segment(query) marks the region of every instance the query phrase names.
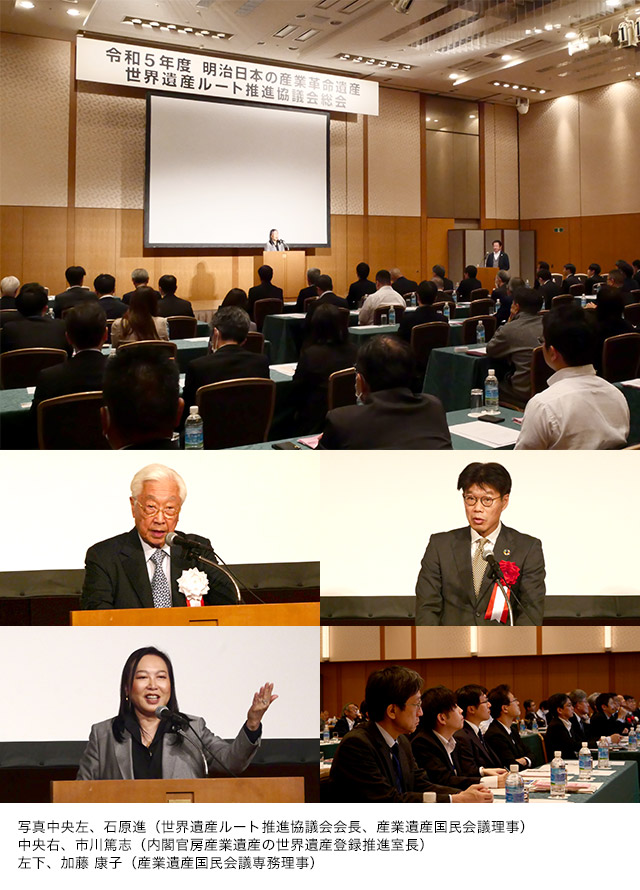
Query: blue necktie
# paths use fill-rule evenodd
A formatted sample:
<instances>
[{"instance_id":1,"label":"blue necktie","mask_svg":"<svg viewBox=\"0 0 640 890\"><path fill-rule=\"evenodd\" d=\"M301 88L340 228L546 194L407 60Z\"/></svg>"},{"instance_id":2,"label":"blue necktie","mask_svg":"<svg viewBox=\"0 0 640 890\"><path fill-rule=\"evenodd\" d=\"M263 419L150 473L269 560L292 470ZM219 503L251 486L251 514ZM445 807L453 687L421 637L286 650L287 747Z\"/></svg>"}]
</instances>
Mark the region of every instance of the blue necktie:
<instances>
[{"instance_id":1,"label":"blue necktie","mask_svg":"<svg viewBox=\"0 0 640 890\"><path fill-rule=\"evenodd\" d=\"M402 772L399 757L399 747L397 742L390 748L395 775L395 784L398 791L401 795L404 791L404 786L402 778Z\"/></svg>"}]
</instances>

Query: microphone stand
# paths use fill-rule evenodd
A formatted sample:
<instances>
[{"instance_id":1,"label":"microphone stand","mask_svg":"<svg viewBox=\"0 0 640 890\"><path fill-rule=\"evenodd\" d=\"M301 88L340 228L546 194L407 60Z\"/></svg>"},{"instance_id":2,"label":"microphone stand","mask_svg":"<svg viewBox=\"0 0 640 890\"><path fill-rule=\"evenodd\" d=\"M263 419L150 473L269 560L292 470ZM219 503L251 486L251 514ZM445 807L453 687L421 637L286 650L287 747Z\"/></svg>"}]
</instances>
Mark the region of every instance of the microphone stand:
<instances>
[{"instance_id":1,"label":"microphone stand","mask_svg":"<svg viewBox=\"0 0 640 890\"><path fill-rule=\"evenodd\" d=\"M241 593L238 584L230 572L223 566L195 552L192 552L193 557L199 562L205 564L222 572L231 582L234 588L238 604L243 604Z\"/></svg>"},{"instance_id":2,"label":"microphone stand","mask_svg":"<svg viewBox=\"0 0 640 890\"><path fill-rule=\"evenodd\" d=\"M249 589L248 586L235 577L224 561L214 550L212 546L207 548L213 555L215 561L210 560L199 552L201 545L196 541L192 542L185 538L185 542L178 545L187 552L190 557L201 563L216 569L223 573L231 582L235 591L237 602L239 604L245 604L240 591L240 584L256 600L261 604L266 604L257 594Z\"/></svg>"}]
</instances>

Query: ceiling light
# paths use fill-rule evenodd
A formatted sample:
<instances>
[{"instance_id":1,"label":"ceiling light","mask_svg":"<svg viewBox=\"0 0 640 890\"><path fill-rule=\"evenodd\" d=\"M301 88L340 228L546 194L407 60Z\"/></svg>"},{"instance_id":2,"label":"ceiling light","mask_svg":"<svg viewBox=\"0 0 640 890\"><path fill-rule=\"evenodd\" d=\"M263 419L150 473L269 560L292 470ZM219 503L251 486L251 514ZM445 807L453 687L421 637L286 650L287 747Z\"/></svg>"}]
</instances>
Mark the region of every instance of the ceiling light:
<instances>
[{"instance_id":1,"label":"ceiling light","mask_svg":"<svg viewBox=\"0 0 640 890\"><path fill-rule=\"evenodd\" d=\"M400 63L394 62L393 62L390 67L393 69L397 69L400 67Z\"/></svg>"},{"instance_id":2,"label":"ceiling light","mask_svg":"<svg viewBox=\"0 0 640 890\"><path fill-rule=\"evenodd\" d=\"M544 28L546 31L550 31L553 30L553 25L551 24L546 24Z\"/></svg>"},{"instance_id":3,"label":"ceiling light","mask_svg":"<svg viewBox=\"0 0 640 890\"><path fill-rule=\"evenodd\" d=\"M160 23L156 21L149 21L150 26L153 27L159 27L159 25Z\"/></svg>"},{"instance_id":4,"label":"ceiling light","mask_svg":"<svg viewBox=\"0 0 640 890\"><path fill-rule=\"evenodd\" d=\"M526 35L530 35L532 33L531 29L526 29L525 32Z\"/></svg>"},{"instance_id":5,"label":"ceiling light","mask_svg":"<svg viewBox=\"0 0 640 890\"><path fill-rule=\"evenodd\" d=\"M369 65L373 65L375 63L375 59L374 58L370 58L366 60L365 63Z\"/></svg>"},{"instance_id":6,"label":"ceiling light","mask_svg":"<svg viewBox=\"0 0 640 890\"><path fill-rule=\"evenodd\" d=\"M456 73L453 73L449 74L449 79L453 80L457 80L458 78L462 76Z\"/></svg>"},{"instance_id":7,"label":"ceiling light","mask_svg":"<svg viewBox=\"0 0 640 890\"><path fill-rule=\"evenodd\" d=\"M426 121L429 122L431 121L431 117L426 117Z\"/></svg>"},{"instance_id":8,"label":"ceiling light","mask_svg":"<svg viewBox=\"0 0 640 890\"><path fill-rule=\"evenodd\" d=\"M208 30L201 30L200 33L201 36L206 36L210 35L211 32Z\"/></svg>"},{"instance_id":9,"label":"ceiling light","mask_svg":"<svg viewBox=\"0 0 640 890\"><path fill-rule=\"evenodd\" d=\"M540 94L545 94L547 90L541 89L539 91Z\"/></svg>"},{"instance_id":10,"label":"ceiling light","mask_svg":"<svg viewBox=\"0 0 640 890\"><path fill-rule=\"evenodd\" d=\"M523 86L523 87L520 88L524 91L528 91L528 88Z\"/></svg>"},{"instance_id":11,"label":"ceiling light","mask_svg":"<svg viewBox=\"0 0 640 890\"><path fill-rule=\"evenodd\" d=\"M577 38L578 34L574 31L570 31L565 34L565 39L571 40Z\"/></svg>"},{"instance_id":12,"label":"ceiling light","mask_svg":"<svg viewBox=\"0 0 640 890\"><path fill-rule=\"evenodd\" d=\"M559 30L561 28L561 24L554 24L554 28L555 30Z\"/></svg>"},{"instance_id":13,"label":"ceiling light","mask_svg":"<svg viewBox=\"0 0 640 890\"><path fill-rule=\"evenodd\" d=\"M501 85L500 84L499 82L493 82L493 85L497 87Z\"/></svg>"},{"instance_id":14,"label":"ceiling light","mask_svg":"<svg viewBox=\"0 0 640 890\"><path fill-rule=\"evenodd\" d=\"M606 0L606 5L612 8L616 8L620 6L621 0Z\"/></svg>"},{"instance_id":15,"label":"ceiling light","mask_svg":"<svg viewBox=\"0 0 640 890\"><path fill-rule=\"evenodd\" d=\"M435 123L439 122L439 119L434 119L433 123L434 122Z\"/></svg>"},{"instance_id":16,"label":"ceiling light","mask_svg":"<svg viewBox=\"0 0 640 890\"><path fill-rule=\"evenodd\" d=\"M174 24L168 24L167 26L168 30L177 30L177 26Z\"/></svg>"},{"instance_id":17,"label":"ceiling light","mask_svg":"<svg viewBox=\"0 0 640 890\"><path fill-rule=\"evenodd\" d=\"M81 11L74 8L71 8L66 11L69 16L75 17L83 15Z\"/></svg>"},{"instance_id":18,"label":"ceiling light","mask_svg":"<svg viewBox=\"0 0 640 890\"><path fill-rule=\"evenodd\" d=\"M508 54L506 54L501 56L501 60L505 62L507 62L511 60L512 58L512 56Z\"/></svg>"},{"instance_id":19,"label":"ceiling light","mask_svg":"<svg viewBox=\"0 0 640 890\"><path fill-rule=\"evenodd\" d=\"M18 4L21 8L26 9L33 9L35 5L31 0L20 0L19 4Z\"/></svg>"},{"instance_id":20,"label":"ceiling light","mask_svg":"<svg viewBox=\"0 0 640 890\"><path fill-rule=\"evenodd\" d=\"M220 39L223 39L227 37L232 35L227 35L223 32L217 32L215 36Z\"/></svg>"},{"instance_id":21,"label":"ceiling light","mask_svg":"<svg viewBox=\"0 0 640 890\"><path fill-rule=\"evenodd\" d=\"M387 62L386 60L381 60L378 64L379 67L386 67L388 63Z\"/></svg>"},{"instance_id":22,"label":"ceiling light","mask_svg":"<svg viewBox=\"0 0 640 890\"><path fill-rule=\"evenodd\" d=\"M542 33L542 29L538 28L535 28L534 31L535 34L540 34Z\"/></svg>"},{"instance_id":23,"label":"ceiling light","mask_svg":"<svg viewBox=\"0 0 640 890\"><path fill-rule=\"evenodd\" d=\"M408 64L405 64L402 66L403 70L411 70L413 66L412 66Z\"/></svg>"},{"instance_id":24,"label":"ceiling light","mask_svg":"<svg viewBox=\"0 0 640 890\"><path fill-rule=\"evenodd\" d=\"M507 83L503 83L503 87L505 88L509 88L510 86L511 85Z\"/></svg>"},{"instance_id":25,"label":"ceiling light","mask_svg":"<svg viewBox=\"0 0 640 890\"><path fill-rule=\"evenodd\" d=\"M185 33L193 33L194 29L190 27L185 27L184 29Z\"/></svg>"},{"instance_id":26,"label":"ceiling light","mask_svg":"<svg viewBox=\"0 0 640 890\"><path fill-rule=\"evenodd\" d=\"M473 120L476 119L476 115L474 114L469 114L469 118Z\"/></svg>"},{"instance_id":27,"label":"ceiling light","mask_svg":"<svg viewBox=\"0 0 640 890\"><path fill-rule=\"evenodd\" d=\"M142 20L139 18L132 18L131 21L134 24L138 25L142 24Z\"/></svg>"}]
</instances>

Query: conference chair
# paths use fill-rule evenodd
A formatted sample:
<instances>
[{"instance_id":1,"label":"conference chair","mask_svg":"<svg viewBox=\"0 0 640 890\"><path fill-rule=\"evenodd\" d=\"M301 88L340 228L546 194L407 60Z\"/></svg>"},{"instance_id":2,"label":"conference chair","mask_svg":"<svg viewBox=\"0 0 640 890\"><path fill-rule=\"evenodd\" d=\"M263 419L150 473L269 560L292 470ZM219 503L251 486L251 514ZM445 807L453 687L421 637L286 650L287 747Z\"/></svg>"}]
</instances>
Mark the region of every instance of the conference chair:
<instances>
[{"instance_id":1,"label":"conference chair","mask_svg":"<svg viewBox=\"0 0 640 890\"><path fill-rule=\"evenodd\" d=\"M171 340L176 340L190 338L196 336L197 326L197 320L191 316L170 316L166 318L169 329L169 336Z\"/></svg>"},{"instance_id":2,"label":"conference chair","mask_svg":"<svg viewBox=\"0 0 640 890\"><path fill-rule=\"evenodd\" d=\"M334 408L356 404L355 388L356 374L355 368L348 368L331 373L328 379L327 404L329 411Z\"/></svg>"},{"instance_id":3,"label":"conference chair","mask_svg":"<svg viewBox=\"0 0 640 890\"><path fill-rule=\"evenodd\" d=\"M530 377L531 397L546 389L548 380L554 372L547 364L544 358L543 350L543 346L538 346L533 350L532 355Z\"/></svg>"},{"instance_id":4,"label":"conference chair","mask_svg":"<svg viewBox=\"0 0 640 890\"><path fill-rule=\"evenodd\" d=\"M453 298L453 290L447 289L448 290L443 290L438 292L445 296L447 298Z\"/></svg>"},{"instance_id":5,"label":"conference chair","mask_svg":"<svg viewBox=\"0 0 640 890\"><path fill-rule=\"evenodd\" d=\"M563 278L562 274L558 273L552 273L552 278L555 283L561 286L563 282Z\"/></svg>"},{"instance_id":6,"label":"conference chair","mask_svg":"<svg viewBox=\"0 0 640 890\"><path fill-rule=\"evenodd\" d=\"M640 371L640 333L627 333L605 339L603 348L602 361L602 377L611 383L637 378Z\"/></svg>"},{"instance_id":7,"label":"conference chair","mask_svg":"<svg viewBox=\"0 0 640 890\"><path fill-rule=\"evenodd\" d=\"M588 275L585 273L576 273L575 277L579 279L582 283L586 283L588 279Z\"/></svg>"},{"instance_id":8,"label":"conference chair","mask_svg":"<svg viewBox=\"0 0 640 890\"><path fill-rule=\"evenodd\" d=\"M623 314L626 320L635 327L640 326L640 301L635 303L632 303L624 307ZM639 296L640 292L638 292Z\"/></svg>"},{"instance_id":9,"label":"conference chair","mask_svg":"<svg viewBox=\"0 0 640 890\"><path fill-rule=\"evenodd\" d=\"M445 305L448 304L450 313L450 319L454 319L456 315L456 303L451 300L446 300L432 303L432 308L437 312L443 313Z\"/></svg>"},{"instance_id":10,"label":"conference chair","mask_svg":"<svg viewBox=\"0 0 640 890\"><path fill-rule=\"evenodd\" d=\"M581 282L576 284L570 285L569 292L571 296L575 297L579 297L585 294L585 284Z\"/></svg>"},{"instance_id":11,"label":"conference chair","mask_svg":"<svg viewBox=\"0 0 640 890\"><path fill-rule=\"evenodd\" d=\"M142 346L155 348L159 350L165 350L171 358L175 359L177 356L177 345L174 341L168 340L140 340L123 343L118 346L118 351L126 349L134 349Z\"/></svg>"},{"instance_id":12,"label":"conference chair","mask_svg":"<svg viewBox=\"0 0 640 890\"><path fill-rule=\"evenodd\" d=\"M264 336L262 333L250 331L247 335L247 337L243 345L244 348L253 353L260 354L264 354Z\"/></svg>"},{"instance_id":13,"label":"conference chair","mask_svg":"<svg viewBox=\"0 0 640 890\"><path fill-rule=\"evenodd\" d=\"M462 324L462 344L467 346L477 344L476 333L477 324L482 320L485 330L485 339L487 343L496 331L496 319L495 315L485 315L483 316L475 316L464 320Z\"/></svg>"},{"instance_id":14,"label":"conference chair","mask_svg":"<svg viewBox=\"0 0 640 890\"><path fill-rule=\"evenodd\" d=\"M346 337L348 337L348 332L350 324L350 309L342 307L338 307L340 325L345 334Z\"/></svg>"},{"instance_id":15,"label":"conference chair","mask_svg":"<svg viewBox=\"0 0 640 890\"><path fill-rule=\"evenodd\" d=\"M273 381L262 378L248 378L223 381L203 386L197 390L196 401L203 421L205 449L220 449L253 444L266 441L272 421L274 411L276 386Z\"/></svg>"},{"instance_id":16,"label":"conference chair","mask_svg":"<svg viewBox=\"0 0 640 890\"><path fill-rule=\"evenodd\" d=\"M450 331L449 325L445 322L430 322L414 326L411 331L410 345L414 356L419 373L423 376L426 370L431 351L436 348L448 347Z\"/></svg>"},{"instance_id":17,"label":"conference chair","mask_svg":"<svg viewBox=\"0 0 640 890\"><path fill-rule=\"evenodd\" d=\"M4 309L0 311L0 327L7 323L12 321L19 320L21 316L20 311L13 309Z\"/></svg>"},{"instance_id":18,"label":"conference chair","mask_svg":"<svg viewBox=\"0 0 640 890\"><path fill-rule=\"evenodd\" d=\"M303 306L304 311L306 314L309 310L312 304L316 302L320 298L311 296L306 298L305 298Z\"/></svg>"},{"instance_id":19,"label":"conference chair","mask_svg":"<svg viewBox=\"0 0 640 890\"><path fill-rule=\"evenodd\" d=\"M474 317L482 315L488 315L493 313L495 309L494 301L490 298L483 298L479 299L473 299L470 304L469 311L469 317ZM471 295L472 297L479 291L474 291Z\"/></svg>"},{"instance_id":20,"label":"conference chair","mask_svg":"<svg viewBox=\"0 0 640 890\"><path fill-rule=\"evenodd\" d=\"M469 297L472 302L478 300L482 300L490 297L490 293L488 289L481 287L474 290L470 292L470 297Z\"/></svg>"},{"instance_id":21,"label":"conference chair","mask_svg":"<svg viewBox=\"0 0 640 890\"><path fill-rule=\"evenodd\" d=\"M640 289L635 289L628 292L627 299L629 299L629 304L634 304L640 302Z\"/></svg>"},{"instance_id":22,"label":"conference chair","mask_svg":"<svg viewBox=\"0 0 640 890\"><path fill-rule=\"evenodd\" d=\"M374 308L373 325L380 325L382 322L382 316L385 315L389 318L389 313L392 307L389 305L382 305ZM400 305L394 305L396 317L396 323L399 323L405 310L405 307Z\"/></svg>"},{"instance_id":23,"label":"conference chair","mask_svg":"<svg viewBox=\"0 0 640 890\"><path fill-rule=\"evenodd\" d=\"M562 294L552 297L552 308L557 308L564 305L575 305L575 297L571 294Z\"/></svg>"},{"instance_id":24,"label":"conference chair","mask_svg":"<svg viewBox=\"0 0 640 890\"><path fill-rule=\"evenodd\" d=\"M282 314L284 310L284 306L282 301L276 298L264 298L266 299L257 300L254 305L254 318L258 332L262 331L264 320L269 314Z\"/></svg>"},{"instance_id":25,"label":"conference chair","mask_svg":"<svg viewBox=\"0 0 640 890\"><path fill-rule=\"evenodd\" d=\"M17 389L36 385L39 372L44 369L67 361L67 354L65 350L53 348L45 348L35 347L23 349L13 350L0 355L0 389Z\"/></svg>"},{"instance_id":26,"label":"conference chair","mask_svg":"<svg viewBox=\"0 0 640 890\"><path fill-rule=\"evenodd\" d=\"M93 391L61 396L45 400L38 404L37 413L38 446L40 449L107 450L111 447L102 432L100 410L103 404L103 396L101 391Z\"/></svg>"},{"instance_id":27,"label":"conference chair","mask_svg":"<svg viewBox=\"0 0 640 890\"><path fill-rule=\"evenodd\" d=\"M109 345L111 342L111 338L112 326L115 319L107 319L106 323L107 335L107 339L106 341Z\"/></svg>"}]
</instances>

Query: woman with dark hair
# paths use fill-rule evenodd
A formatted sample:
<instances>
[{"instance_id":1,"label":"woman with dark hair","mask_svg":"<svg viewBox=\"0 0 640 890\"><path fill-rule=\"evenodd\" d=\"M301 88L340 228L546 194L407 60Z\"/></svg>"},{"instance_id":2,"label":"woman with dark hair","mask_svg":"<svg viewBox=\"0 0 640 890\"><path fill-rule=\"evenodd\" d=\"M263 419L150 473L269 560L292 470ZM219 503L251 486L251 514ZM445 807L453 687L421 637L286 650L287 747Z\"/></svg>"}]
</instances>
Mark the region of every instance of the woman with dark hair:
<instances>
[{"instance_id":1,"label":"woman with dark hair","mask_svg":"<svg viewBox=\"0 0 640 890\"><path fill-rule=\"evenodd\" d=\"M143 286L136 289L132 294L128 309L122 318L116 319L113 323L111 333L111 344L115 349L122 343L145 340L169 340L169 333L166 318L157 317L158 296L154 288Z\"/></svg>"},{"instance_id":2,"label":"woman with dark hair","mask_svg":"<svg viewBox=\"0 0 640 890\"><path fill-rule=\"evenodd\" d=\"M261 719L277 696L272 694L273 684L266 683L255 694L244 725L233 742L229 743L212 734L202 718L180 713L177 701L172 664L168 656L154 647L145 647L132 652L124 665L120 686L120 708L117 716L92 726L88 744L81 757L77 776L80 780L196 778L208 776L209 771L238 773L246 769L259 747L262 730Z\"/></svg>"},{"instance_id":3,"label":"woman with dark hair","mask_svg":"<svg viewBox=\"0 0 640 890\"><path fill-rule=\"evenodd\" d=\"M264 245L264 252L282 251L289 250L288 246L284 240L280 239L278 230L274 228L270 230L268 242Z\"/></svg>"},{"instance_id":4,"label":"woman with dark hair","mask_svg":"<svg viewBox=\"0 0 640 890\"><path fill-rule=\"evenodd\" d=\"M329 303L325 303L317 306L311 317L309 324L309 332L302 349L292 383L292 393L296 407L296 424L299 435L313 434L322 430L328 407L327 402L328 378L333 372L344 369L354 367L357 348L347 340L348 330L341 320L341 309Z\"/></svg>"},{"instance_id":5,"label":"woman with dark hair","mask_svg":"<svg viewBox=\"0 0 640 890\"><path fill-rule=\"evenodd\" d=\"M248 298L246 292L240 288L233 288L228 291L219 308L226 308L230 306L236 306L248 312ZM251 321L249 328L250 332L255 332L257 329L255 322Z\"/></svg>"}]
</instances>

